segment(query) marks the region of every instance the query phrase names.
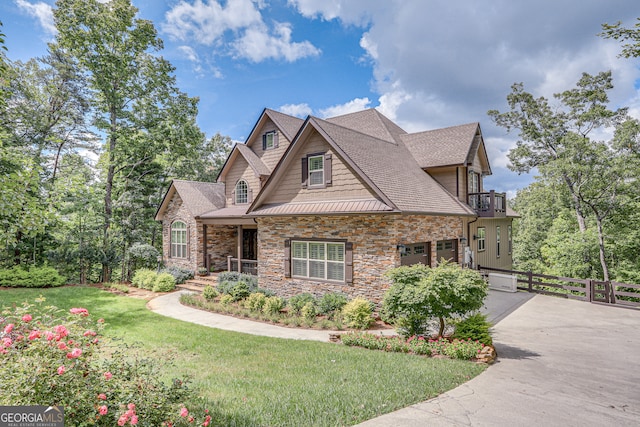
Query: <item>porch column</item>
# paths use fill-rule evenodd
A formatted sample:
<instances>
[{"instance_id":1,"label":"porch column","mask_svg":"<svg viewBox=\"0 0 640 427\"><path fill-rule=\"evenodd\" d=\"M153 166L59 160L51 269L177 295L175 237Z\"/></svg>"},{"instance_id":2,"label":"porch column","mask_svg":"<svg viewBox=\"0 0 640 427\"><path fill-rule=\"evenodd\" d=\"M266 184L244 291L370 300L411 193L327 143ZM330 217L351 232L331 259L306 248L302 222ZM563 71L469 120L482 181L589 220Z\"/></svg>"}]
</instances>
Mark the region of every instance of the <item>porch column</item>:
<instances>
[{"instance_id":1,"label":"porch column","mask_svg":"<svg viewBox=\"0 0 640 427\"><path fill-rule=\"evenodd\" d=\"M242 265L243 243L243 226L238 224L237 229L237 250L238 268L238 272L242 272Z\"/></svg>"},{"instance_id":2,"label":"porch column","mask_svg":"<svg viewBox=\"0 0 640 427\"><path fill-rule=\"evenodd\" d=\"M203 255L203 265L207 270L208 273L210 269L210 265L208 257L207 248L207 225L203 224L202 230L203 236L203 245L202 249Z\"/></svg>"}]
</instances>

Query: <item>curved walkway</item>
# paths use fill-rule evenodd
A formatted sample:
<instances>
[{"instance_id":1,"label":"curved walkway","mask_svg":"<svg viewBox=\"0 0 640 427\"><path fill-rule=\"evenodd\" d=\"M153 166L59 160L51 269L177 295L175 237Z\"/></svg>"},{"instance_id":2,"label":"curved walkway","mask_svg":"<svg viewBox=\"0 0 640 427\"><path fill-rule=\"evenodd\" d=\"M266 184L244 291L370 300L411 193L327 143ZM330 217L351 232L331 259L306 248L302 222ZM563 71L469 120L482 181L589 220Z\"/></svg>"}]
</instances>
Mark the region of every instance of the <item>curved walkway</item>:
<instances>
[{"instance_id":1,"label":"curved walkway","mask_svg":"<svg viewBox=\"0 0 640 427\"><path fill-rule=\"evenodd\" d=\"M470 381L435 398L365 422L359 426L372 427L466 426L640 426L640 311L604 306L577 301L523 293L511 294L491 291L484 310L490 320L497 323L493 329L494 342L499 356L497 363ZM329 332L288 328L220 315L182 306L179 302L179 292L152 299L148 304L150 309L160 314L211 327L273 337L327 341Z\"/></svg>"}]
</instances>

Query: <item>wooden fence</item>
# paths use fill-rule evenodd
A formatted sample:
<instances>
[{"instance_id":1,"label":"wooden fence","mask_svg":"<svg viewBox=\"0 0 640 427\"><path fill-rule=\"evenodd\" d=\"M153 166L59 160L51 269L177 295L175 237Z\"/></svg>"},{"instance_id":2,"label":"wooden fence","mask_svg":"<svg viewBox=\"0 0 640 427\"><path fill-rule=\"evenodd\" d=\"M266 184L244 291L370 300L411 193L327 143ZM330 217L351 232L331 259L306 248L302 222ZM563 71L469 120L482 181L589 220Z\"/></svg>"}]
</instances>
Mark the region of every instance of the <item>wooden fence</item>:
<instances>
[{"instance_id":1,"label":"wooden fence","mask_svg":"<svg viewBox=\"0 0 640 427\"><path fill-rule=\"evenodd\" d=\"M482 266L478 266L478 270L487 273L492 271L515 275L517 279L518 289L531 292L597 303L612 304L623 306L640 308L640 284L629 284L612 281L605 282L592 279L578 279L565 277L537 274L527 271L508 270Z\"/></svg>"}]
</instances>

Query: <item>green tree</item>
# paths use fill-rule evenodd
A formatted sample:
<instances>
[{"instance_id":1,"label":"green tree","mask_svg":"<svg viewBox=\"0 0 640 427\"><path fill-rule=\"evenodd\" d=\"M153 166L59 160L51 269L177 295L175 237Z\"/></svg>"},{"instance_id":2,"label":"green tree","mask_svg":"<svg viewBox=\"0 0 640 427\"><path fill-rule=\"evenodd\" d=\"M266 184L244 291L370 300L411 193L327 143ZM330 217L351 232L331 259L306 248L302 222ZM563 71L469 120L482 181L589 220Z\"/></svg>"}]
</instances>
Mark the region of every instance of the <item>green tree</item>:
<instances>
[{"instance_id":1,"label":"green tree","mask_svg":"<svg viewBox=\"0 0 640 427\"><path fill-rule=\"evenodd\" d=\"M608 39L620 40L627 43L622 44L623 49L620 56L627 58L636 57L640 57L640 18L637 18L637 21L633 28L625 28L620 21L615 24L602 24L603 32L598 35Z\"/></svg>"},{"instance_id":2,"label":"green tree","mask_svg":"<svg viewBox=\"0 0 640 427\"><path fill-rule=\"evenodd\" d=\"M118 181L126 181L127 177L144 175L148 165L154 162L157 156L170 153L180 156L190 151L189 146L202 137L195 121L198 101L177 90L171 64L155 53L164 47L151 21L136 18L137 10L129 0L114 0L105 3L94 0L58 0L54 18L58 30L57 41L60 47L75 60L86 77L93 94L93 107L96 113L95 126L107 136L101 164L104 169L104 205L103 246L105 254L112 250L111 232ZM103 266L103 280L109 280L110 266L106 260Z\"/></svg>"}]
</instances>

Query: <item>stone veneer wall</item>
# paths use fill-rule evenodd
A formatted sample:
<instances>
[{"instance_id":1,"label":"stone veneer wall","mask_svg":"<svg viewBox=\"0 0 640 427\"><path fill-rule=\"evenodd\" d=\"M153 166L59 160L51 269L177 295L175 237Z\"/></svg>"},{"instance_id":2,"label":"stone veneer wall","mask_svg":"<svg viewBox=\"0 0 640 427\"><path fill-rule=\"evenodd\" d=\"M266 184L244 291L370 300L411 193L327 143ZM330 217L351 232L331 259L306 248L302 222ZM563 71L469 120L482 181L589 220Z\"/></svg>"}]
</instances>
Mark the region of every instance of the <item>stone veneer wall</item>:
<instances>
[{"instance_id":1,"label":"stone veneer wall","mask_svg":"<svg viewBox=\"0 0 640 427\"><path fill-rule=\"evenodd\" d=\"M194 271L197 271L198 263L198 258L202 258L198 250L198 233L196 221L188 210L184 205L178 193L175 193L169 203L162 222L163 229L162 233L163 245L163 261L166 266L176 266ZM185 222L188 228L188 250L189 254L188 258L170 258L170 234L171 224L178 220Z\"/></svg>"},{"instance_id":2,"label":"stone veneer wall","mask_svg":"<svg viewBox=\"0 0 640 427\"><path fill-rule=\"evenodd\" d=\"M231 225L217 225L207 224L207 253L211 259L211 266L214 271L227 270L227 257L230 255L235 257L237 250L237 226ZM205 265L202 261L202 231L199 234L199 255L200 265ZM202 225L200 224L200 230L202 230Z\"/></svg>"},{"instance_id":3,"label":"stone veneer wall","mask_svg":"<svg viewBox=\"0 0 640 427\"><path fill-rule=\"evenodd\" d=\"M400 265L400 256L397 250L398 243L432 242L432 265L436 265L435 242L439 240L456 239L463 233L463 223L461 217L392 214L380 215L333 216L266 217L258 219L259 286L274 291L280 296L287 297L304 292L320 295L329 292L341 292L351 297L360 296L379 304L390 283L382 274L389 269ZM345 239L353 244L353 285L346 284L286 278L284 274L284 240L294 238Z\"/></svg>"}]
</instances>

